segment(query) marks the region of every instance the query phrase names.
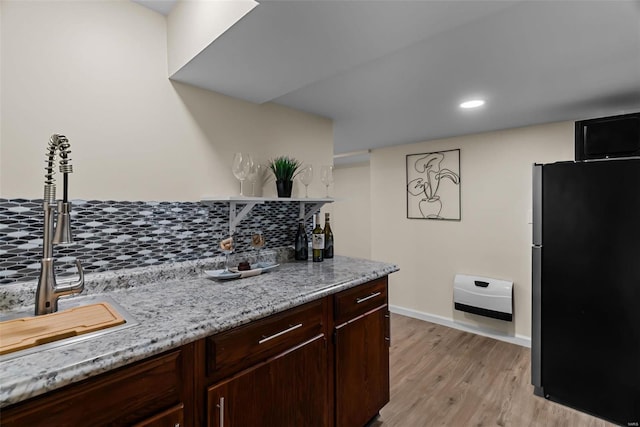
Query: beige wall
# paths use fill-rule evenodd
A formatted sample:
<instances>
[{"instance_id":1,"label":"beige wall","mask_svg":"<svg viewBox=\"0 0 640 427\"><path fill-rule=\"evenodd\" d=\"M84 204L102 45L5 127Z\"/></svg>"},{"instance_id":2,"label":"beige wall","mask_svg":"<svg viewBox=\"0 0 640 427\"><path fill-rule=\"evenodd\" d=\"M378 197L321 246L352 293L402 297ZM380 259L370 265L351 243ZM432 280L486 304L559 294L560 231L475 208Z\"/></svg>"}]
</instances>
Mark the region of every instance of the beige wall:
<instances>
[{"instance_id":1,"label":"beige wall","mask_svg":"<svg viewBox=\"0 0 640 427\"><path fill-rule=\"evenodd\" d=\"M531 226L528 222L528 212L531 208L531 163L573 159L573 122L558 123L391 147L372 151L370 167L360 166L352 170L340 168L336 175L336 193L349 202L336 202L336 248L347 254L360 256L360 248L351 247L349 241L362 239L366 232L360 228L370 222L371 258L396 263L401 269L390 276L390 305L415 313L460 323L492 333L515 335L524 339L530 337L531 296L530 265ZM461 182L462 218L461 222L406 219L406 155L461 148ZM452 292L453 280L456 272L515 281L515 321L510 323L462 313L453 309ZM355 177L361 180L370 174L370 201L360 197L361 193L355 193Z\"/></svg>"},{"instance_id":2,"label":"beige wall","mask_svg":"<svg viewBox=\"0 0 640 427\"><path fill-rule=\"evenodd\" d=\"M42 194L46 142L52 133L64 133L72 144L74 172L70 179L70 198L132 200L198 200L203 196L238 194L239 185L229 169L234 151L250 151L260 162L281 154L289 154L318 166L332 162L333 143L332 124L327 119L271 104L257 105L167 80L166 20L164 16L129 1L65 2L3 1L1 5L1 65L0 198L41 198ZM309 191L321 194L323 185L316 179ZM265 186L265 195L275 195L275 184ZM304 187L293 189L300 196Z\"/></svg>"},{"instance_id":3,"label":"beige wall","mask_svg":"<svg viewBox=\"0 0 640 427\"><path fill-rule=\"evenodd\" d=\"M368 163L359 163L345 166L336 167L334 171L335 184L332 195L337 199L330 207L333 212L332 228L334 232L334 245L336 254L368 259L371 258L371 207L370 169Z\"/></svg>"},{"instance_id":4,"label":"beige wall","mask_svg":"<svg viewBox=\"0 0 640 427\"><path fill-rule=\"evenodd\" d=\"M162 16L131 2L38 2L2 1L0 8L2 50L0 72L0 197L42 198L44 151L50 133L66 133L72 144L74 169L70 189L72 198L132 200L197 200L203 196L236 194L239 187L229 168L233 151L249 150L261 161L286 152L317 167L332 162L332 129L330 120L270 104L257 105L170 81L167 76L166 19ZM370 164L337 168L333 193L338 200L332 207L337 253L398 263L402 271L391 275L391 305L522 335L530 336L530 225L526 222L531 198L531 163L571 159L573 155L573 124L568 122L379 149L372 152ZM461 148L462 222L448 222L406 219L405 154ZM514 280L515 284L515 322L511 325L453 311L452 304L452 279L457 272ZM309 190L311 197L325 194L318 174ZM273 184L266 187L265 195L274 194Z\"/></svg>"}]
</instances>

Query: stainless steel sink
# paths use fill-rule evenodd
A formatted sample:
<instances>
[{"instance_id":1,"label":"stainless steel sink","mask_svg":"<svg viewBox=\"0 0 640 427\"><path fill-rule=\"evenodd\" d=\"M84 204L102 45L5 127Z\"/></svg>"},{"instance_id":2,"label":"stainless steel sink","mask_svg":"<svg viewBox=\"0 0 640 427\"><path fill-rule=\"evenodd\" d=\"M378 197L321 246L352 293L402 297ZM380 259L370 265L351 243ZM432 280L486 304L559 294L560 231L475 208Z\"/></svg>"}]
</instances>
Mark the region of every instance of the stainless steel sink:
<instances>
[{"instance_id":1,"label":"stainless steel sink","mask_svg":"<svg viewBox=\"0 0 640 427\"><path fill-rule=\"evenodd\" d=\"M134 326L138 324L134 317L129 313L112 298L108 296L100 295L90 295L68 298L62 298L58 301L59 307L59 312L69 308L104 302L108 303L125 319L125 323L113 327L71 337L51 342L11 353L0 355L0 362L17 358L30 354L55 348L81 341L88 340ZM21 311L0 314L0 321L3 321L34 316L33 310Z\"/></svg>"}]
</instances>

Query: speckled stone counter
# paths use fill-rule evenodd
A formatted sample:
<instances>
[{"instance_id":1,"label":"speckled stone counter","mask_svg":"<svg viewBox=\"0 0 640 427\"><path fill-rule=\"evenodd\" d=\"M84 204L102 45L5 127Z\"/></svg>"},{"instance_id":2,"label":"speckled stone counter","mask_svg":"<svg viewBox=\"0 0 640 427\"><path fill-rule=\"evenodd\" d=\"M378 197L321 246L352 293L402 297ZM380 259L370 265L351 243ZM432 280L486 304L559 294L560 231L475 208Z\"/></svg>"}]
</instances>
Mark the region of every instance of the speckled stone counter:
<instances>
[{"instance_id":1,"label":"speckled stone counter","mask_svg":"<svg viewBox=\"0 0 640 427\"><path fill-rule=\"evenodd\" d=\"M137 325L83 341L0 362L0 408L163 352L202 338L387 275L399 269L393 264L343 257L336 257L321 263L305 262L285 262L275 269L258 276L227 281L215 281L204 277L203 270L212 268L211 260L196 261L124 272L103 273L87 279L87 293L104 293L113 299L136 319ZM22 287L5 288L0 296L0 308L5 309L26 303L33 304L30 298L36 284L23 284Z\"/></svg>"}]
</instances>

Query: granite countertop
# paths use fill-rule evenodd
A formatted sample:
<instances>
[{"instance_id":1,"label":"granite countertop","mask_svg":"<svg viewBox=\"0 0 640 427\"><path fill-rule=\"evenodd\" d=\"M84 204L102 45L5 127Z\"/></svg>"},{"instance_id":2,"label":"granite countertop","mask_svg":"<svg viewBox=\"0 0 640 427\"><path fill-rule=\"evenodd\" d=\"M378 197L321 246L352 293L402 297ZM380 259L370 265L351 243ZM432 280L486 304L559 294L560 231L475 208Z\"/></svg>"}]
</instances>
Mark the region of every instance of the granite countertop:
<instances>
[{"instance_id":1,"label":"granite countertop","mask_svg":"<svg viewBox=\"0 0 640 427\"><path fill-rule=\"evenodd\" d=\"M220 282L205 278L202 270L211 268L212 259L108 273L98 273L86 279L85 293L108 295L133 316L137 325L108 333L98 337L0 362L0 408L183 345L205 337L363 283L389 274L398 270L397 266L386 263L338 256L320 263L306 262L289 262L259 276ZM35 282L12 287L0 286L0 311L29 303L33 307Z\"/></svg>"}]
</instances>

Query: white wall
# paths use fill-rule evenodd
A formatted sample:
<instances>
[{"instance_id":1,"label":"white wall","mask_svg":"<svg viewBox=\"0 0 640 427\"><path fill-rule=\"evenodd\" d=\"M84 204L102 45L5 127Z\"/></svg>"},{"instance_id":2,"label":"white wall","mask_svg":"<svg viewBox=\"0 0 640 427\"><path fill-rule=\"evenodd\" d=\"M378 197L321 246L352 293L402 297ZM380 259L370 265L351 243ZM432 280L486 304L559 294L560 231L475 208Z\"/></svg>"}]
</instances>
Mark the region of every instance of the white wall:
<instances>
[{"instance_id":1,"label":"white wall","mask_svg":"<svg viewBox=\"0 0 640 427\"><path fill-rule=\"evenodd\" d=\"M335 210L336 248L349 255L360 256L360 249L348 246L350 240L363 238L362 226L370 226L371 258L396 263L401 271L390 275L390 304L418 317L433 317L448 322L453 321L490 332L525 338L530 337L531 295L530 263L531 225L527 223L528 212L531 208L531 167L534 162L541 163L573 159L573 122L564 122L397 146L372 151L370 167L362 166L353 171L341 168L336 175L336 187L348 203L336 202ZM461 222L406 219L406 155L461 148L461 200L462 218ZM453 309L452 293L453 279L456 273L463 273L512 280L515 288L515 321L511 323L459 312ZM360 199L353 186L355 174L361 179L370 174L370 200ZM367 211L371 221L367 225Z\"/></svg>"},{"instance_id":2,"label":"white wall","mask_svg":"<svg viewBox=\"0 0 640 427\"><path fill-rule=\"evenodd\" d=\"M336 254L368 259L371 259L371 204L370 169L368 163L358 163L334 168L334 177L335 183L332 195L336 200L330 207L332 211L332 228L334 232L334 245Z\"/></svg>"},{"instance_id":3,"label":"white wall","mask_svg":"<svg viewBox=\"0 0 640 427\"><path fill-rule=\"evenodd\" d=\"M166 18L137 4L126 2L38 2L4 1L0 5L0 38L2 42L0 73L0 197L42 198L45 144L52 132L66 133L72 144L74 169L70 186L71 198L133 200L198 200L201 196L237 194L239 186L229 169L233 151L248 150L261 160L288 153L316 166L332 163L332 128L330 120L270 104L257 105L170 81L167 77ZM530 336L530 226L526 221L531 199L531 164L573 158L573 123L566 122L373 150L370 164L338 168L332 192L339 199L332 208L337 253L398 263L401 271L390 276L390 303L396 306L492 328L507 328L506 332ZM406 219L405 154L461 148L462 222L447 222ZM452 277L459 272L514 280L516 293L515 322L509 326L452 310ZM325 195L318 175L309 191L311 196ZM297 195L303 195L304 187L297 187ZM265 193L275 194L272 184Z\"/></svg>"},{"instance_id":4,"label":"white wall","mask_svg":"<svg viewBox=\"0 0 640 427\"><path fill-rule=\"evenodd\" d=\"M74 172L70 177L70 197L88 199L145 200L198 200L203 196L238 194L239 185L229 169L234 151L250 151L261 162L280 154L288 154L318 166L332 162L333 142L331 120L271 104L257 105L168 80L167 69L166 20L164 16L129 1L63 2L2 1L0 37L2 41L1 64L0 198L42 198L46 143L51 133L64 133L71 142ZM309 190L321 194L322 184L317 180ZM265 187L265 195L275 195L275 184ZM304 187L293 189L300 196Z\"/></svg>"}]
</instances>

